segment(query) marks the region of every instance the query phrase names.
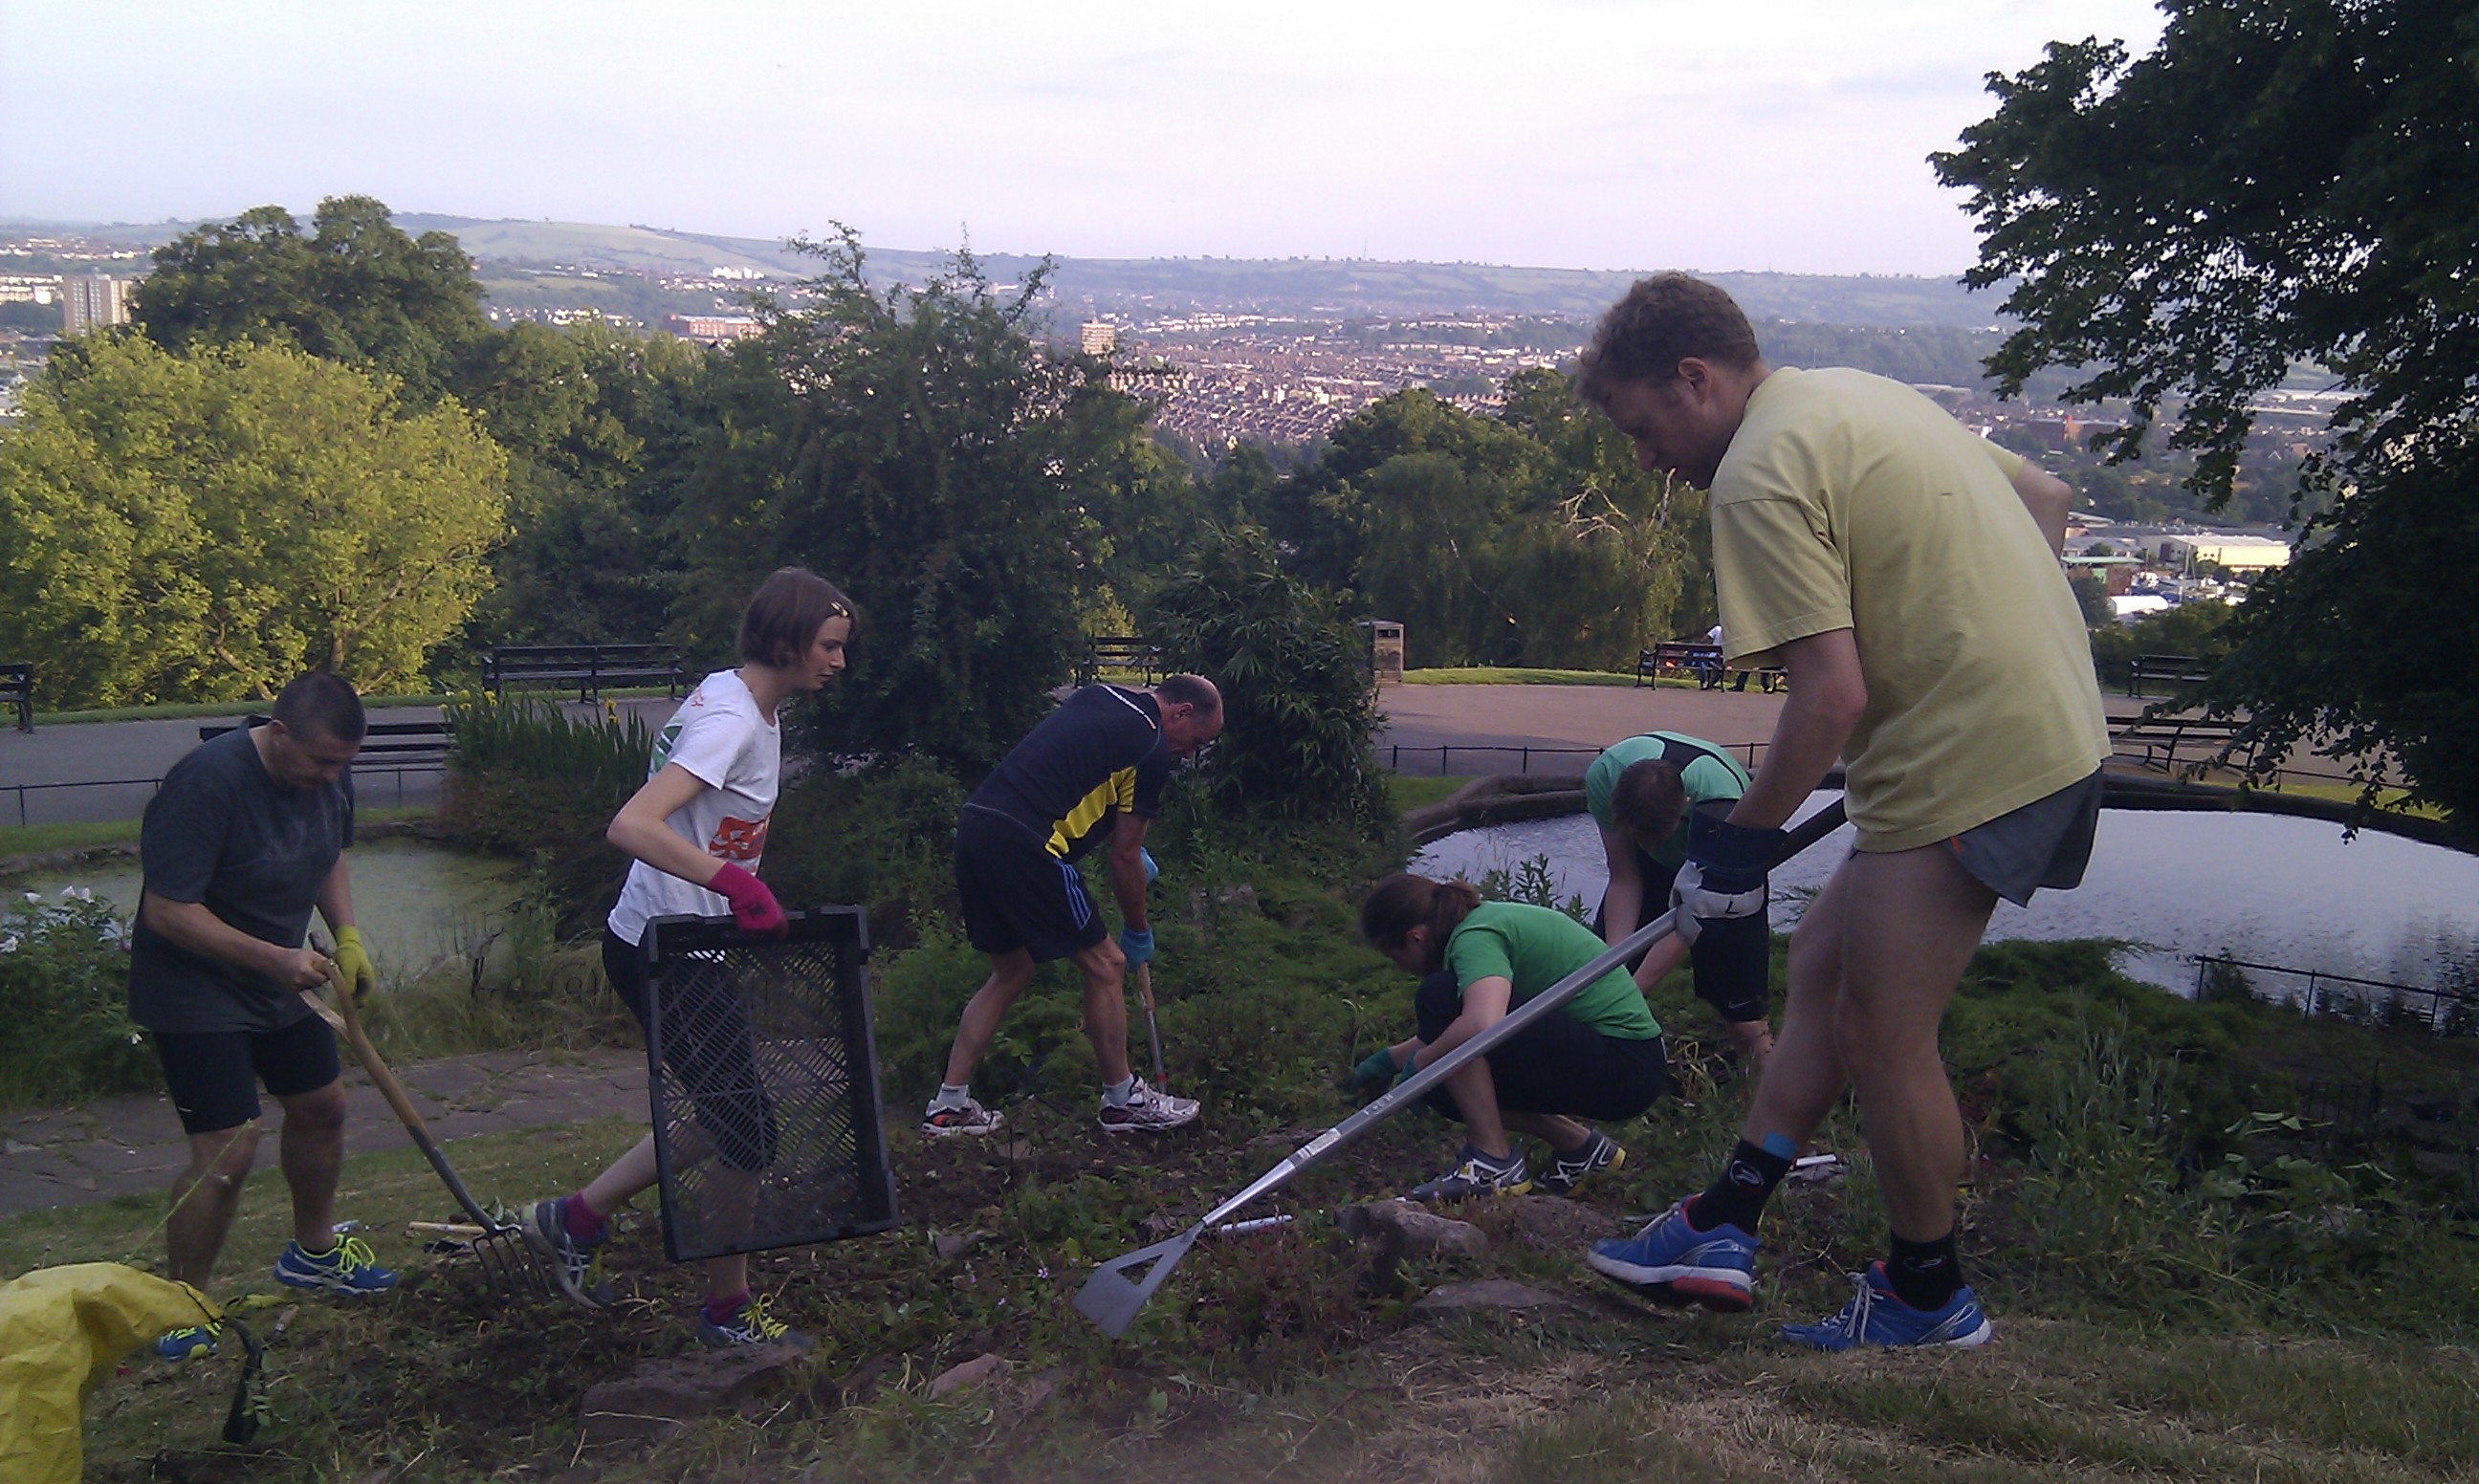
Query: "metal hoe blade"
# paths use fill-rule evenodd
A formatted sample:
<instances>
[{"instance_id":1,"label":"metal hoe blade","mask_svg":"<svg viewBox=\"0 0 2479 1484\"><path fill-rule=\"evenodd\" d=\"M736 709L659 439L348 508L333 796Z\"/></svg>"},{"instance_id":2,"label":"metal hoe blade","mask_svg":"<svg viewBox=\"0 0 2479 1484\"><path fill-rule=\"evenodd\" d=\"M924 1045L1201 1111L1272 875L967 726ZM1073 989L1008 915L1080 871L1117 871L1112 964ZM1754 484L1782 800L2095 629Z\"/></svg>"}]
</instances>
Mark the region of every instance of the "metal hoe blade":
<instances>
[{"instance_id":1,"label":"metal hoe blade","mask_svg":"<svg viewBox=\"0 0 2479 1484\"><path fill-rule=\"evenodd\" d=\"M1204 1221L1180 1234L1104 1263L1095 1269L1074 1298L1075 1308L1114 1340L1123 1334L1173 1267L1205 1230ZM1130 1276L1141 1267L1142 1277Z\"/></svg>"},{"instance_id":2,"label":"metal hoe blade","mask_svg":"<svg viewBox=\"0 0 2479 1484\"><path fill-rule=\"evenodd\" d=\"M1409 1077L1349 1117L1321 1133L1179 1236L1123 1255L1098 1267L1075 1297L1075 1307L1113 1339L1120 1336L1202 1232L1305 1169L1401 1108L1418 1100L1465 1065L1556 1011L1591 984L1672 932L1674 914L1665 913L1627 935L1546 990L1520 1005L1495 1023ZM1838 800L1787 832L1776 866L1827 836L1845 822L1844 805ZM1129 1276L1139 1267L1146 1269L1141 1278Z\"/></svg>"}]
</instances>

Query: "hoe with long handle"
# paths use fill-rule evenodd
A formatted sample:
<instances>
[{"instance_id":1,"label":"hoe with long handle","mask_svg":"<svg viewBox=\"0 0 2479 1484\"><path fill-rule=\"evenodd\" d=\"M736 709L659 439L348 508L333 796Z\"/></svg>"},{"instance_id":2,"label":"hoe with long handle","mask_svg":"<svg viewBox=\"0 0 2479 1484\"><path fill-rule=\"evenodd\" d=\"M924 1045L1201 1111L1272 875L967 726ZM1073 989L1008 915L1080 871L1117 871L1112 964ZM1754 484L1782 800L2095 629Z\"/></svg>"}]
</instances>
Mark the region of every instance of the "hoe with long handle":
<instances>
[{"instance_id":1,"label":"hoe with long handle","mask_svg":"<svg viewBox=\"0 0 2479 1484\"><path fill-rule=\"evenodd\" d=\"M1100 1265L1076 1295L1075 1307L1112 1338L1120 1336L1199 1236L1404 1107L1418 1100L1468 1063L1556 1011L1590 985L1673 931L1674 913L1665 913L1631 934L1555 985L1512 1010L1500 1020L1423 1068L1340 1123L1324 1131L1181 1234ZM1824 838L1846 821L1843 805L1838 801L1789 831L1776 866Z\"/></svg>"}]
</instances>

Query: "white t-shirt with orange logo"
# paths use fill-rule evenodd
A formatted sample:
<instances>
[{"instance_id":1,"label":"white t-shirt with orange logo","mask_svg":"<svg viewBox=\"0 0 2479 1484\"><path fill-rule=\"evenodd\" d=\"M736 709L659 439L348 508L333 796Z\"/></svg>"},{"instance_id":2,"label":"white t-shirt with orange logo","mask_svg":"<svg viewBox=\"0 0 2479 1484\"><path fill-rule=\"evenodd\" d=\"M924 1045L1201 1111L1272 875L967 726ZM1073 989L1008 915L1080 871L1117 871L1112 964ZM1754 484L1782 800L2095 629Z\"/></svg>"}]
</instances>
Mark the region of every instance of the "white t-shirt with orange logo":
<instances>
[{"instance_id":1,"label":"white t-shirt with orange logo","mask_svg":"<svg viewBox=\"0 0 2479 1484\"><path fill-rule=\"evenodd\" d=\"M776 717L763 713L736 671L709 674L681 704L654 740L648 778L676 763L709 786L667 818L669 828L707 855L756 872L780 783L780 732ZM606 924L625 942L637 945L650 919L670 914L723 915L730 910L725 898L640 861L633 865Z\"/></svg>"}]
</instances>

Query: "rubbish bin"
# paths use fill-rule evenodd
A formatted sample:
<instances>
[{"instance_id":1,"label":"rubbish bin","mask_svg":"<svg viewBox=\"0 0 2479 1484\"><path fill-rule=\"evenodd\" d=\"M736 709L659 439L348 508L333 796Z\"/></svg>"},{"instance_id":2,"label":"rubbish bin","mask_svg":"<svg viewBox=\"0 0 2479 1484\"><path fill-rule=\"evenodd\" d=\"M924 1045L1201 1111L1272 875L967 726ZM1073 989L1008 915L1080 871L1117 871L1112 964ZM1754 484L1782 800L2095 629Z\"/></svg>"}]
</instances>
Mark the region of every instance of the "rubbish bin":
<instances>
[{"instance_id":1,"label":"rubbish bin","mask_svg":"<svg viewBox=\"0 0 2479 1484\"><path fill-rule=\"evenodd\" d=\"M1362 623L1369 636L1368 664L1373 684L1401 683L1404 676L1404 627L1398 621L1373 620Z\"/></svg>"}]
</instances>

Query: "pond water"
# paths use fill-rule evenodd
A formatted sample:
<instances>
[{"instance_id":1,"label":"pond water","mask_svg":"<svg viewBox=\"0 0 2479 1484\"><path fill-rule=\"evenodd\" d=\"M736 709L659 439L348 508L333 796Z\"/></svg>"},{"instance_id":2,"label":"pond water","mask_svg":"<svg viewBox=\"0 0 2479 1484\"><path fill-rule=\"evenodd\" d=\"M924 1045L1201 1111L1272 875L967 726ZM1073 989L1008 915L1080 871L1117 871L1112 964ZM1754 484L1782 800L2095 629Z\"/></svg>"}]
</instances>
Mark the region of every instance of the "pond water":
<instances>
[{"instance_id":1,"label":"pond water","mask_svg":"<svg viewBox=\"0 0 2479 1484\"><path fill-rule=\"evenodd\" d=\"M2129 943L2118 962L2132 976L2191 993L2198 972L2189 956L2228 954L2254 962L2428 987L2467 970L2479 946L2479 857L2370 831L2347 839L2338 825L2277 815L2108 809L2102 813L2089 872L2076 891L2038 893L2028 909L2000 902L1988 932L1991 937L2119 939ZM1410 869L1431 875L1479 877L1544 855L1561 896L1580 895L1589 910L1607 884L1599 838L1591 817L1581 814L1460 832L1435 842L1416 856ZM1774 874L1776 926L1783 926L1849 851L1853 832L1848 826ZM1805 815L1834 796L1820 793Z\"/></svg>"},{"instance_id":2,"label":"pond water","mask_svg":"<svg viewBox=\"0 0 2479 1484\"><path fill-rule=\"evenodd\" d=\"M502 925L522 887L523 867L410 839L379 839L363 842L347 853L356 915L372 957L391 981L411 981L449 959L462 959L476 935ZM125 917L136 911L141 890L139 862L131 856L94 866L9 877L0 890L54 896L64 887L87 887Z\"/></svg>"}]
</instances>

